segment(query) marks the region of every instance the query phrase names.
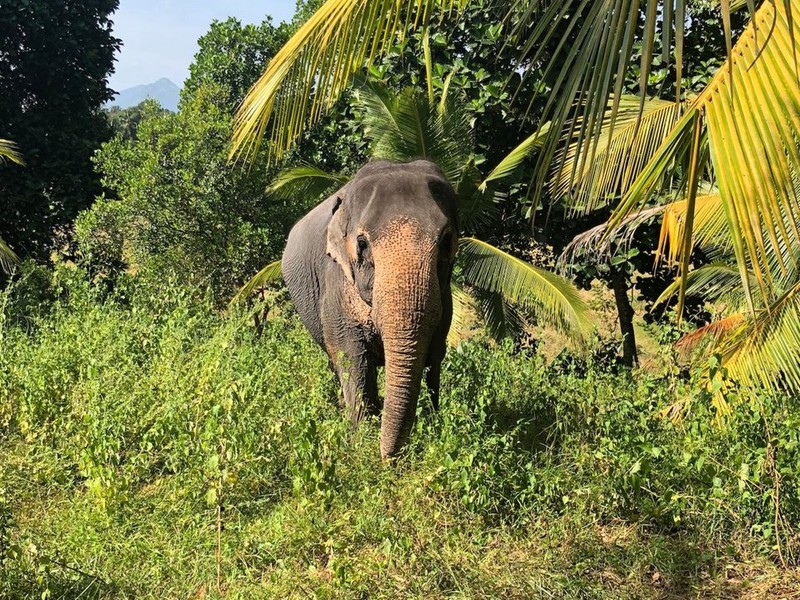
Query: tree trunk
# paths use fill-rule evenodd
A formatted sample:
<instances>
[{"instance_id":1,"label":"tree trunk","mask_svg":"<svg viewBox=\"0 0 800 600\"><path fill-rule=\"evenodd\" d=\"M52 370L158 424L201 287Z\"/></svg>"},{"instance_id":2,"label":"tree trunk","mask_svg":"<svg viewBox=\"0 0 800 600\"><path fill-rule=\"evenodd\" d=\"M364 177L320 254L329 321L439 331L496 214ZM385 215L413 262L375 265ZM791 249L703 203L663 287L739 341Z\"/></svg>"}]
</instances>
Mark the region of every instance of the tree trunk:
<instances>
[{"instance_id":1,"label":"tree trunk","mask_svg":"<svg viewBox=\"0 0 800 600\"><path fill-rule=\"evenodd\" d=\"M621 333L623 338L623 364L629 368L631 368L638 365L638 359L633 322L634 311L628 299L628 283L626 275L623 271L612 265L610 267L612 288L614 293Z\"/></svg>"}]
</instances>

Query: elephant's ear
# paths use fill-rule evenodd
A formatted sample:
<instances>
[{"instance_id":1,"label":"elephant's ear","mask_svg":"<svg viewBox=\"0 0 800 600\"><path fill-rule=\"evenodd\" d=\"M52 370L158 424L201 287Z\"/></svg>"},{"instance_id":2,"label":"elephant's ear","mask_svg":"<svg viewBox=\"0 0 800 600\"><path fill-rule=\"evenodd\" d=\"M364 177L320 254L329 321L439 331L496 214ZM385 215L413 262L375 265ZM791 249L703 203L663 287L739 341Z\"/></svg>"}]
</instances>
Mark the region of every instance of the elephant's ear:
<instances>
[{"instance_id":1,"label":"elephant's ear","mask_svg":"<svg viewBox=\"0 0 800 600\"><path fill-rule=\"evenodd\" d=\"M343 197L343 189L337 193L332 210L332 217L329 222L327 229L327 243L326 252L333 260L339 264L346 278L351 284L355 284L353 269L353 261L349 255L348 250L348 231L350 223L349 215L346 207L342 207Z\"/></svg>"}]
</instances>

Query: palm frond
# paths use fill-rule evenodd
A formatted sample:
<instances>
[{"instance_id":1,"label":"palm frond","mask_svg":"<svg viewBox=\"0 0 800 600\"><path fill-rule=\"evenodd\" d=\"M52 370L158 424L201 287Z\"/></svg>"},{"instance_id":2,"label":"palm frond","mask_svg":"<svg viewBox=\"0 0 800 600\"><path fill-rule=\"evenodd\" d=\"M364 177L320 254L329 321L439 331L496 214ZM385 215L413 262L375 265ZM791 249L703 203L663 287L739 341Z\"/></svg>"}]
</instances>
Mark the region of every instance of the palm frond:
<instances>
[{"instance_id":1,"label":"palm frond","mask_svg":"<svg viewBox=\"0 0 800 600\"><path fill-rule=\"evenodd\" d=\"M727 251L732 252L731 241L721 196L717 193L698 195L695 200L695 207L693 227L692 246L698 246L705 249L716 248L723 252ZM663 206L664 214L657 252L657 261L664 260L669 267L678 264L682 249L681 245L685 237L686 216L688 205L687 200L678 200Z\"/></svg>"},{"instance_id":2,"label":"palm frond","mask_svg":"<svg viewBox=\"0 0 800 600\"><path fill-rule=\"evenodd\" d=\"M734 12L748 7L748 2L750 2L753 0L730 0L729 4L731 12ZM753 12L755 11L750 11Z\"/></svg>"},{"instance_id":3,"label":"palm frond","mask_svg":"<svg viewBox=\"0 0 800 600\"><path fill-rule=\"evenodd\" d=\"M357 71L385 53L393 44L402 39L409 26L428 23L433 8L440 7L445 10L461 9L467 0L412 0L405 2L394 0L327 0L276 54L261 77L249 91L236 115L231 156L252 157L270 126L271 152L275 157L281 157L308 125L317 121L339 98Z\"/></svg>"},{"instance_id":4,"label":"palm frond","mask_svg":"<svg viewBox=\"0 0 800 600\"><path fill-rule=\"evenodd\" d=\"M329 173L310 165L304 165L285 170L278 174L267 190L272 193L282 192L292 197L319 197L331 187L344 185L347 181L346 177Z\"/></svg>"},{"instance_id":5,"label":"palm frond","mask_svg":"<svg viewBox=\"0 0 800 600\"><path fill-rule=\"evenodd\" d=\"M9 140L0 139L0 164L6 160L10 161L23 166L25 165L24 160L15 143ZM0 269L9 275L12 271L14 266L20 262L18 257L4 241L0 238Z\"/></svg>"},{"instance_id":6,"label":"palm frond","mask_svg":"<svg viewBox=\"0 0 800 600\"><path fill-rule=\"evenodd\" d=\"M459 202L459 220L462 230L469 232L477 231L492 222L499 212L498 204L502 200L502 196L491 183L482 188L478 183L482 175L476 166L474 160L470 159L468 163L463 166L459 179L454 185Z\"/></svg>"},{"instance_id":7,"label":"palm frond","mask_svg":"<svg viewBox=\"0 0 800 600\"><path fill-rule=\"evenodd\" d=\"M468 337L474 323L478 308L474 298L457 282L454 279L451 283L451 289L453 304L453 315L450 329L448 333L447 343L451 346L456 346Z\"/></svg>"},{"instance_id":8,"label":"palm frond","mask_svg":"<svg viewBox=\"0 0 800 600\"><path fill-rule=\"evenodd\" d=\"M364 113L363 118L365 135L370 141L372 157L404 162L422 157L438 164L452 184L459 180L461 173L471 156L474 133L465 103L450 94L440 107L424 93L409 87L397 93L377 81L360 85L356 92L356 98Z\"/></svg>"},{"instance_id":9,"label":"palm frond","mask_svg":"<svg viewBox=\"0 0 800 600\"><path fill-rule=\"evenodd\" d=\"M525 317L509 302L500 293L481 290L475 290L481 318L490 336L496 340L509 337L514 338L521 334L527 324Z\"/></svg>"},{"instance_id":10,"label":"palm frond","mask_svg":"<svg viewBox=\"0 0 800 600\"><path fill-rule=\"evenodd\" d=\"M682 354L686 355L696 350L703 344L715 344L738 329L746 319L744 313L736 313L720 319L719 319L699 328L692 332L683 336L675 342L674 347Z\"/></svg>"},{"instance_id":11,"label":"palm frond","mask_svg":"<svg viewBox=\"0 0 800 600\"><path fill-rule=\"evenodd\" d=\"M278 260L267 265L245 284L237 293L230 302L228 306L233 306L246 300L258 289L266 287L271 284L277 282L282 276L281 260Z\"/></svg>"},{"instance_id":12,"label":"palm frond","mask_svg":"<svg viewBox=\"0 0 800 600\"><path fill-rule=\"evenodd\" d=\"M534 150L541 148L550 133L550 124L547 123L538 130L518 145L496 165L480 185L479 190L485 191L489 183L500 180L512 174L520 164L532 154Z\"/></svg>"},{"instance_id":13,"label":"palm frond","mask_svg":"<svg viewBox=\"0 0 800 600\"><path fill-rule=\"evenodd\" d=\"M664 180L668 177L679 176L693 147L693 138L700 111L694 106L690 106L684 113L647 164L638 175L622 198L609 219L608 233L613 232L620 222L639 209L649 200L661 191ZM697 155L706 161L703 165L697 165L700 170L707 165L708 158L707 153Z\"/></svg>"},{"instance_id":14,"label":"palm frond","mask_svg":"<svg viewBox=\"0 0 800 600\"><path fill-rule=\"evenodd\" d=\"M670 165L683 161L688 165L684 173L698 174L709 160L718 187L731 245L751 309L757 305L749 274L753 275L764 306L783 288L800 261L795 249L800 236L800 198L792 180L792 174L800 171L800 150L797 145L800 134L800 85L795 68L797 51L795 40L800 32L800 20L791 18L790 13L800 11L800 0L787 0L783 2L764 2L734 47L730 57L695 101L631 188L611 218L612 228L657 190L653 182L664 175ZM673 257L685 266L692 248L691 235L684 230L684 242ZM689 202L685 217L690 233L697 210ZM686 183L688 198L696 193L699 177ZM685 278L686 270L682 268L681 277Z\"/></svg>"},{"instance_id":15,"label":"palm frond","mask_svg":"<svg viewBox=\"0 0 800 600\"><path fill-rule=\"evenodd\" d=\"M560 270L568 271L578 255L590 252L604 260L610 260L618 247L629 247L638 228L652 219L662 214L665 209L661 205L644 209L628 217L616 227L613 238L607 235L608 223L603 223L575 236L563 250L557 261Z\"/></svg>"},{"instance_id":16,"label":"palm frond","mask_svg":"<svg viewBox=\"0 0 800 600\"><path fill-rule=\"evenodd\" d=\"M800 283L799 283L767 308L757 311L755 316L747 318L740 326L720 343L717 349L730 376L741 383L760 386L775 390L787 390L796 393L800 392L800 325Z\"/></svg>"},{"instance_id":17,"label":"palm frond","mask_svg":"<svg viewBox=\"0 0 800 600\"><path fill-rule=\"evenodd\" d=\"M20 261L18 257L4 241L0 238L0 269L8 275L12 272L15 265L19 264Z\"/></svg>"},{"instance_id":18,"label":"palm frond","mask_svg":"<svg viewBox=\"0 0 800 600\"><path fill-rule=\"evenodd\" d=\"M515 35L525 40L522 59L532 73L544 63L544 51L552 51L552 60L543 67L543 79L554 81L542 120L552 121L554 129L561 131L570 123L568 143L575 144L575 159L579 165L591 164L594 160L607 106L610 102L609 124L612 132L617 119L621 94L638 39L641 44L640 83L642 102L647 94L647 83L651 68L656 30L659 23L665 38L674 33L678 88L676 103L681 100L680 79L686 0L674 0L675 10L664 10L662 5L673 4L672 0L649 0L645 4L645 17L641 31L639 15L640 2L632 0L565 0L561 2L550 2L546 0L514 0L508 19L516 23ZM554 161L560 141L551 137L540 154L537 168L538 176L534 196L538 197ZM669 68L669 62L660 66Z\"/></svg>"},{"instance_id":19,"label":"palm frond","mask_svg":"<svg viewBox=\"0 0 800 600\"><path fill-rule=\"evenodd\" d=\"M620 197L641 172L680 119L680 105L670 101L655 99L645 100L642 106L638 97L626 95L620 98L617 105L616 119L612 121L613 101L609 104L597 136L593 141L591 156L581 153L580 122L566 125L569 131L574 133L569 145L556 156L556 166L550 184L551 195L556 198L569 196L572 210L579 214L586 214Z\"/></svg>"},{"instance_id":20,"label":"palm frond","mask_svg":"<svg viewBox=\"0 0 800 600\"><path fill-rule=\"evenodd\" d=\"M570 282L550 272L540 269L485 242L474 238L461 238L459 258L465 281L470 285L482 290L499 293L509 301L521 304L530 309L540 321L575 334L581 339L587 334L590 324L589 310Z\"/></svg>"},{"instance_id":21,"label":"palm frond","mask_svg":"<svg viewBox=\"0 0 800 600\"><path fill-rule=\"evenodd\" d=\"M686 296L701 298L709 302L718 302L738 310L746 309L746 299L740 273L735 266L725 262L714 262L702 266L689 272L686 278ZM679 293L680 281L676 280L668 286L656 300L654 305L659 305Z\"/></svg>"},{"instance_id":22,"label":"palm frond","mask_svg":"<svg viewBox=\"0 0 800 600\"><path fill-rule=\"evenodd\" d=\"M16 144L12 141L4 139L0 139L0 163L7 160L23 166L25 165L25 161Z\"/></svg>"}]
</instances>

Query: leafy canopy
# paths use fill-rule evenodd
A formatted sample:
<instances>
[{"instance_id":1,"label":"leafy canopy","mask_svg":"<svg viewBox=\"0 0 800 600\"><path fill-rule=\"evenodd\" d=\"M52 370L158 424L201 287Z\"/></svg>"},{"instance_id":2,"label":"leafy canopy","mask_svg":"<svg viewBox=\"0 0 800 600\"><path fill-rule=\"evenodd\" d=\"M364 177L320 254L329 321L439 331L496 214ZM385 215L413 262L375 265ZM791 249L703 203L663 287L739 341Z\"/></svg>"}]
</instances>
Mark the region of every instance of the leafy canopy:
<instances>
[{"instance_id":1,"label":"leafy canopy","mask_svg":"<svg viewBox=\"0 0 800 600\"><path fill-rule=\"evenodd\" d=\"M0 220L0 237L22 254L44 259L79 211L89 206L100 190L98 175L94 172L91 157L100 144L109 138L110 130L100 107L114 95L107 83L120 42L112 34L111 14L118 8L118 0L97 0L52 2L48 0L11 0L0 4L0 132L17 143L26 158L27 168L21 169L9 164L0 164L0 193L4 211Z\"/></svg>"}]
</instances>

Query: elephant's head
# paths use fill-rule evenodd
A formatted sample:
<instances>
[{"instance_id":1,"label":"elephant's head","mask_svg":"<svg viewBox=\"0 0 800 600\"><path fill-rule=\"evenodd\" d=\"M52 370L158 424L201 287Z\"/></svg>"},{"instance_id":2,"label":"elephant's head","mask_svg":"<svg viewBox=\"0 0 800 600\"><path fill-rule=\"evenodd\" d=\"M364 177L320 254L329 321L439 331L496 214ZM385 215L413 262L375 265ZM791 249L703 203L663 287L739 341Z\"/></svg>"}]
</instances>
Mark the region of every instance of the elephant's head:
<instances>
[{"instance_id":1,"label":"elephant's head","mask_svg":"<svg viewBox=\"0 0 800 600\"><path fill-rule=\"evenodd\" d=\"M452 302L449 283L458 242L458 229L455 193L438 167L427 161L397 164L377 160L363 167L349 184L340 191L327 234L327 252L343 270L345 278L371 310L372 321L382 340L386 367L386 386L381 428L381 453L384 458L394 456L406 441L413 423L424 368L434 343L442 347L433 351L441 353L452 313Z\"/></svg>"}]
</instances>

